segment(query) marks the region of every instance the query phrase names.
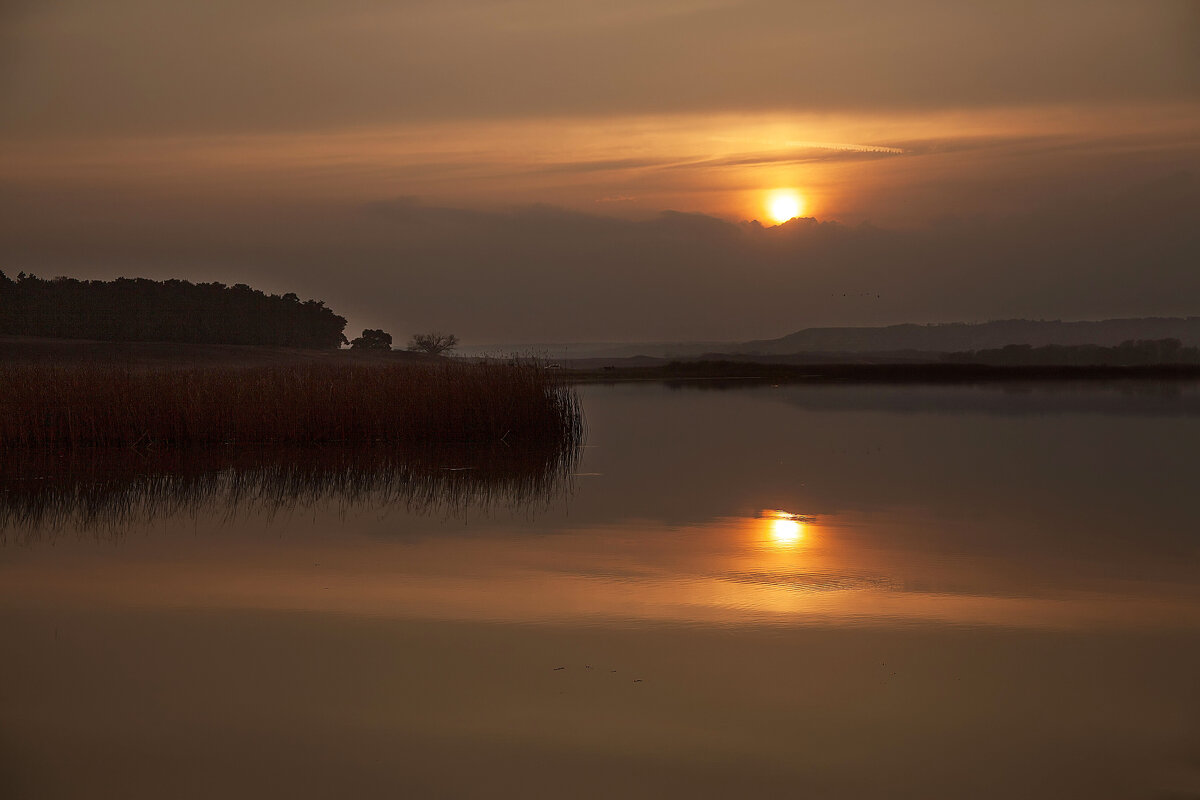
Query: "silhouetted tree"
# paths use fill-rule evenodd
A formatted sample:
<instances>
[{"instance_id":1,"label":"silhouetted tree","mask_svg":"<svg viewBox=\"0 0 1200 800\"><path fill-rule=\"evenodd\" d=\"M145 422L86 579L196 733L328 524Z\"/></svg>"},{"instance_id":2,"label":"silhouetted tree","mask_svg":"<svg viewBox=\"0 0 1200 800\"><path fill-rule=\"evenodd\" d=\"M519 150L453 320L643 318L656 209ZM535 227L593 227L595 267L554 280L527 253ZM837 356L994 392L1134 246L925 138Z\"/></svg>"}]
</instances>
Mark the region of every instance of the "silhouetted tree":
<instances>
[{"instance_id":1,"label":"silhouetted tree","mask_svg":"<svg viewBox=\"0 0 1200 800\"><path fill-rule=\"evenodd\" d=\"M392 336L380 329L364 329L361 336L351 341L351 350L377 350L390 351L392 348Z\"/></svg>"},{"instance_id":2,"label":"silhouetted tree","mask_svg":"<svg viewBox=\"0 0 1200 800\"><path fill-rule=\"evenodd\" d=\"M431 332L426 334L414 334L407 347L409 351L426 353L432 355L440 355L453 349L458 345L458 337L453 334L443 334L439 332Z\"/></svg>"}]
</instances>

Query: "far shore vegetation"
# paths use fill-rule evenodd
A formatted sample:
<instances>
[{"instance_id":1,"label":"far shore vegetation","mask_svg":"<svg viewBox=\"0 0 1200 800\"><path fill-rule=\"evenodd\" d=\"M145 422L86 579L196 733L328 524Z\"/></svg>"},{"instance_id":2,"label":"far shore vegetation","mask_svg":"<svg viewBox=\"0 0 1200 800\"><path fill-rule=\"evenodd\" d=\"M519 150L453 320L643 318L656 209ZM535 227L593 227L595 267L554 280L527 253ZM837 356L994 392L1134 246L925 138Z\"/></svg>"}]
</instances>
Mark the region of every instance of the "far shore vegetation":
<instances>
[{"instance_id":1,"label":"far shore vegetation","mask_svg":"<svg viewBox=\"0 0 1200 800\"><path fill-rule=\"evenodd\" d=\"M1000 348L951 353L944 356L944 360L953 363L975 363L1005 366L1027 365L1086 366L1200 365L1200 347L1186 347L1177 337L1151 340L1127 340L1116 346L1080 345L1067 346L1061 345L1010 345Z\"/></svg>"},{"instance_id":2,"label":"far shore vegetation","mask_svg":"<svg viewBox=\"0 0 1200 800\"><path fill-rule=\"evenodd\" d=\"M788 364L727 360L696 360L627 367L616 365L594 368L562 370L563 379L572 383L608 383L634 381L690 382L843 383L981 383L1025 381L1126 380L1200 380L1200 364L1171 364L1126 366L1104 365L998 365L971 363L846 363Z\"/></svg>"}]
</instances>

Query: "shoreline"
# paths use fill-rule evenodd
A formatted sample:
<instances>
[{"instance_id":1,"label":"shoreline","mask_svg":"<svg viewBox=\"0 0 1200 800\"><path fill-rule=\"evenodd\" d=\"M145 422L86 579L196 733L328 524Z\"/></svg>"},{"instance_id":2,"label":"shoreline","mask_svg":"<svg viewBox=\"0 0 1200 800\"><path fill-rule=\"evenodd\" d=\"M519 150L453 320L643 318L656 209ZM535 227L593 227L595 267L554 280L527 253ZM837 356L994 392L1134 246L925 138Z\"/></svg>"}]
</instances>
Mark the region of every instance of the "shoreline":
<instances>
[{"instance_id":1,"label":"shoreline","mask_svg":"<svg viewBox=\"0 0 1200 800\"><path fill-rule=\"evenodd\" d=\"M998 365L944 362L867 363L818 361L797 364L803 354L793 354L778 362L716 358L679 361L656 359L650 364L644 356L612 360L605 364L542 363L557 379L570 384L609 383L641 381L684 382L893 383L983 383L1021 381L1200 381L1200 364L1105 365ZM378 352L342 349L314 350L252 345L195 344L171 342L117 342L0 335L0 366L117 367L128 369L175 370L326 364L391 367L421 367L436 364L504 364L508 359L481 359L466 357L437 357L397 350Z\"/></svg>"},{"instance_id":2,"label":"shoreline","mask_svg":"<svg viewBox=\"0 0 1200 800\"><path fill-rule=\"evenodd\" d=\"M923 364L826 364L800 365L726 361L695 361L653 366L603 368L599 370L562 368L560 373L566 382L581 384L643 381L684 382L836 383L883 383L888 384L925 383L964 384L1037 381L1200 381L1200 365L1078 366L999 366L976 364L935 363Z\"/></svg>"}]
</instances>

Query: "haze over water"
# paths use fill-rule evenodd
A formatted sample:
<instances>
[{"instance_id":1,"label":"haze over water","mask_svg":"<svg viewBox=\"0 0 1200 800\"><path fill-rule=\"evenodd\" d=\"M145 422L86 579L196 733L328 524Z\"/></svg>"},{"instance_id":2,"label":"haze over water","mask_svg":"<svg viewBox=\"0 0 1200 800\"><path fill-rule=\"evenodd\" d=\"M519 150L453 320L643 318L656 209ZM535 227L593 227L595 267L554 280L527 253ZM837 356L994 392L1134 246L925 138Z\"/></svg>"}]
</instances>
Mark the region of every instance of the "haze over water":
<instances>
[{"instance_id":1,"label":"haze over water","mask_svg":"<svg viewBox=\"0 0 1200 800\"><path fill-rule=\"evenodd\" d=\"M1188 796L1200 792L1200 590L1193 461L1200 434L1200 386L1186 384L966 387L754 386L707 388L700 382L681 388L646 383L583 388L589 440L570 476L513 482L514 503L461 491L432 508L388 492L345 493L268 491L270 480L207 484L206 500L74 529L71 524L10 526L0 547L0 610L8 645L0 666L0 794L72 798L100 785L123 797L256 796L551 796L1073 797ZM259 492L221 493L226 485L257 485ZM438 468L468 466L459 453Z\"/></svg>"}]
</instances>

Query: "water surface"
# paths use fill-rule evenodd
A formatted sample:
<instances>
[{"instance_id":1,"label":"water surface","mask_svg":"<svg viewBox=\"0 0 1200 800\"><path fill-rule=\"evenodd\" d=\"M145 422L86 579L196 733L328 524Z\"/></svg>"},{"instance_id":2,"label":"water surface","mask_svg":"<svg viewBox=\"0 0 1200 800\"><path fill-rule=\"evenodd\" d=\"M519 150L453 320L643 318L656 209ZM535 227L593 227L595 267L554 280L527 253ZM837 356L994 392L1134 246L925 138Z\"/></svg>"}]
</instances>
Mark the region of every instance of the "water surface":
<instances>
[{"instance_id":1,"label":"water surface","mask_svg":"<svg viewBox=\"0 0 1200 800\"><path fill-rule=\"evenodd\" d=\"M1195 501L1200 392L1189 384L1116 386L671 388L653 383L583 389L590 438L578 461L442 452L412 464L290 454L108 470L108 485L56 483L54 492L8 481L0 562L0 611L8 645L0 666L0 792L12 797L403 796L760 796L1200 797L1200 548Z\"/></svg>"}]
</instances>

